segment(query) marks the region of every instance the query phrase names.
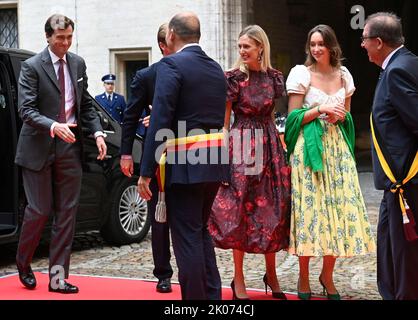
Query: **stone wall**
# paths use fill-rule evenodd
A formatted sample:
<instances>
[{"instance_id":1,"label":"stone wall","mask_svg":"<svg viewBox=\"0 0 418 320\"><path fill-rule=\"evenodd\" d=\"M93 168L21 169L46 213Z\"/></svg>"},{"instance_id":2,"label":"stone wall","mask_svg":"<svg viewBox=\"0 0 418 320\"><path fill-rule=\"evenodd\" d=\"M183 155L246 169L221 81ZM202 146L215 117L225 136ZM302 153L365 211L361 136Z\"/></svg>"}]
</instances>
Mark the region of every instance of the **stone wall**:
<instances>
[{"instance_id":1,"label":"stone wall","mask_svg":"<svg viewBox=\"0 0 418 320\"><path fill-rule=\"evenodd\" d=\"M109 0L59 0L52 3L48 0L20 0L18 6L19 33L20 47L35 52L39 52L47 45L44 33L44 23L50 15L57 12L62 13L73 19L76 24L74 39L71 50L85 58L88 67L89 85L89 90L93 95L101 93L103 89L100 80L103 74L114 72L117 67L112 60L112 50L144 50L149 55L149 62L153 63L162 58L156 42L156 34L159 26L180 11L189 10L196 12L200 18L202 35L201 44L203 49L224 68L229 65L231 52L229 40L230 33L222 30L232 23L241 23L239 7L241 0L203 0L199 1L191 0L162 0L150 2L145 0L123 0L119 1ZM237 7L235 18L231 19L227 17L231 3ZM120 84L117 88L123 93L124 87Z\"/></svg>"}]
</instances>

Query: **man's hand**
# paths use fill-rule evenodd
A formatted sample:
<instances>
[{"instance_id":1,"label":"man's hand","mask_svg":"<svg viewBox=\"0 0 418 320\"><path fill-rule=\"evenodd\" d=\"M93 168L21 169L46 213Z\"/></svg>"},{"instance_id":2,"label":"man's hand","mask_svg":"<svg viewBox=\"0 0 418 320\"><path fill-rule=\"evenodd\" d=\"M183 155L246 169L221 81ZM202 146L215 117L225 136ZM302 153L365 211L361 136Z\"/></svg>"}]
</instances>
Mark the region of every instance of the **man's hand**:
<instances>
[{"instance_id":1,"label":"man's hand","mask_svg":"<svg viewBox=\"0 0 418 320\"><path fill-rule=\"evenodd\" d=\"M67 123L57 123L54 128L53 131L54 135L59 137L61 139L67 143L68 143L72 144L76 142L76 139L74 133L69 129L77 127L77 124Z\"/></svg>"},{"instance_id":2,"label":"man's hand","mask_svg":"<svg viewBox=\"0 0 418 320\"><path fill-rule=\"evenodd\" d=\"M149 186L151 179L152 178L147 177L143 177L141 176L138 181L138 184L137 189L139 194L144 200L148 201L151 199L152 195L152 193L149 187Z\"/></svg>"},{"instance_id":3,"label":"man's hand","mask_svg":"<svg viewBox=\"0 0 418 320\"><path fill-rule=\"evenodd\" d=\"M143 123L144 127L148 128L150 124L150 117L152 116L146 116L145 118L144 116Z\"/></svg>"},{"instance_id":4,"label":"man's hand","mask_svg":"<svg viewBox=\"0 0 418 320\"><path fill-rule=\"evenodd\" d=\"M150 114L149 116L144 117L143 122L144 127L147 128L149 127L150 123L150 116L151 118ZM152 110L152 106L150 104L149 107L150 111Z\"/></svg>"},{"instance_id":5,"label":"man's hand","mask_svg":"<svg viewBox=\"0 0 418 320\"><path fill-rule=\"evenodd\" d=\"M98 136L96 139L96 143L98 150L99 154L97 158L99 160L104 160L105 157L107 152L107 147L104 139L103 136Z\"/></svg>"},{"instance_id":6,"label":"man's hand","mask_svg":"<svg viewBox=\"0 0 418 320\"><path fill-rule=\"evenodd\" d=\"M133 159L121 159L120 162L121 171L122 171L124 175L130 178L131 178L133 174L134 166Z\"/></svg>"}]
</instances>

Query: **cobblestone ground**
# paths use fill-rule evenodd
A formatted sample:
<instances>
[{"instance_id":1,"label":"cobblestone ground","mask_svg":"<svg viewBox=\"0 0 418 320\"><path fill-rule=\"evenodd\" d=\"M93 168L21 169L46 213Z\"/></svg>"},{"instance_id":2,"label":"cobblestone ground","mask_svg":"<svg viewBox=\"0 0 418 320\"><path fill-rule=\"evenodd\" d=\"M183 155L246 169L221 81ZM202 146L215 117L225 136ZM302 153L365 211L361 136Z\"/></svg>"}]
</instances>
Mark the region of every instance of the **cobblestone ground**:
<instances>
[{"instance_id":1,"label":"cobblestone ground","mask_svg":"<svg viewBox=\"0 0 418 320\"><path fill-rule=\"evenodd\" d=\"M151 250L151 240L150 233L141 243L118 247L107 245L97 231L76 235L74 243L71 264L71 273L80 274L147 279L155 280L152 273L153 265ZM338 259L335 268L334 279L338 290L345 299L366 300L376 300L381 299L377 291L376 280L376 255L342 259ZM298 264L297 258L281 251L277 256L277 270L282 289L287 292L297 292ZM360 173L360 182L374 233L377 225L378 211L382 193L373 189L371 173ZM262 279L265 271L264 259L263 255L246 255L244 263L246 278L246 284L248 288L263 289ZM233 276L232 251L216 250L219 268L224 286L228 286ZM14 257L16 250L16 245L0 246L0 276L16 272L14 261ZM44 242L40 245L31 267L36 271L46 271L48 267L48 243ZM311 288L316 295L320 295L322 291L318 279L322 265L322 259L316 258L311 260ZM173 255L172 262L175 271L172 281L177 282L177 271Z\"/></svg>"}]
</instances>

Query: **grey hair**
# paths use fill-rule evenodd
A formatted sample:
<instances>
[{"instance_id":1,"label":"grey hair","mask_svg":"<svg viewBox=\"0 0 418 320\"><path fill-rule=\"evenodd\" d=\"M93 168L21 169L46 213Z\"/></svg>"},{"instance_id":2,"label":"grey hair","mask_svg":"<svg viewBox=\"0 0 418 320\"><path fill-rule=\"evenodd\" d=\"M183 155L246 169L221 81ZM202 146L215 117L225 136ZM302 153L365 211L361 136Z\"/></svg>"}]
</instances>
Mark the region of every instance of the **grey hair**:
<instances>
[{"instance_id":1,"label":"grey hair","mask_svg":"<svg viewBox=\"0 0 418 320\"><path fill-rule=\"evenodd\" d=\"M399 47L405 43L405 39L403 35L401 19L397 15L393 13L387 12L379 12L369 16L366 20L366 25L370 26L369 27L369 37L377 37L381 38L384 43L393 48Z\"/></svg>"}]
</instances>

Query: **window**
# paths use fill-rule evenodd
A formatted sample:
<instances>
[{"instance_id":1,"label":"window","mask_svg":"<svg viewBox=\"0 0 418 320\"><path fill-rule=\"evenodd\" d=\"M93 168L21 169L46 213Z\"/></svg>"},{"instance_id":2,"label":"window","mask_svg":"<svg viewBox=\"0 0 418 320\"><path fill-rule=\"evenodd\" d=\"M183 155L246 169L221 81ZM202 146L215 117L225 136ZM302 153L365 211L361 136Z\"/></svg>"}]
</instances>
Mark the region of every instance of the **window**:
<instances>
[{"instance_id":1,"label":"window","mask_svg":"<svg viewBox=\"0 0 418 320\"><path fill-rule=\"evenodd\" d=\"M18 48L18 36L17 13L17 9L0 9L0 46L11 48Z\"/></svg>"}]
</instances>

